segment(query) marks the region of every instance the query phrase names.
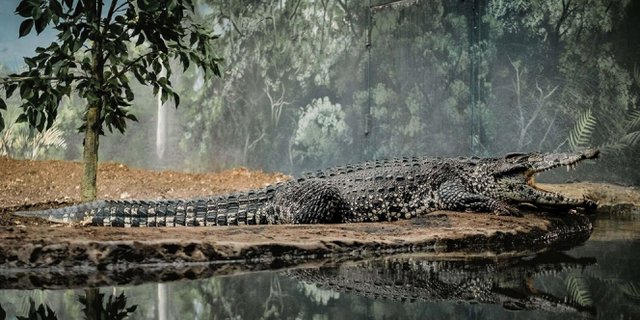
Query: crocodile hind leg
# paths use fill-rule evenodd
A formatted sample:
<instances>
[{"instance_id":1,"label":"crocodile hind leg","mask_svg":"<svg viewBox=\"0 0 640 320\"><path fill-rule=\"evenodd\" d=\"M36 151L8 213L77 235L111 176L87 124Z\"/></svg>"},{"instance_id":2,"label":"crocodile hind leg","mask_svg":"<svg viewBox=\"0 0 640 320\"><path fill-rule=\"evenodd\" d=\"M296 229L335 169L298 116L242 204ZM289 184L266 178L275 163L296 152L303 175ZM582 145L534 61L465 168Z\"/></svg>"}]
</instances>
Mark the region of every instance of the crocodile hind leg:
<instances>
[{"instance_id":1,"label":"crocodile hind leg","mask_svg":"<svg viewBox=\"0 0 640 320\"><path fill-rule=\"evenodd\" d=\"M440 200L440 205L443 209L459 211L486 212L492 212L498 215L522 216L522 214L519 210L501 201L496 200L486 196L470 192L464 189L461 184L453 182L446 182L441 185L437 192Z\"/></svg>"},{"instance_id":2,"label":"crocodile hind leg","mask_svg":"<svg viewBox=\"0 0 640 320\"><path fill-rule=\"evenodd\" d=\"M338 188L321 179L310 179L285 187L276 194L272 206L268 209L270 212L269 222L281 224L286 223L306 224L323 223L335 223L344 222L350 211L348 204L343 198Z\"/></svg>"}]
</instances>

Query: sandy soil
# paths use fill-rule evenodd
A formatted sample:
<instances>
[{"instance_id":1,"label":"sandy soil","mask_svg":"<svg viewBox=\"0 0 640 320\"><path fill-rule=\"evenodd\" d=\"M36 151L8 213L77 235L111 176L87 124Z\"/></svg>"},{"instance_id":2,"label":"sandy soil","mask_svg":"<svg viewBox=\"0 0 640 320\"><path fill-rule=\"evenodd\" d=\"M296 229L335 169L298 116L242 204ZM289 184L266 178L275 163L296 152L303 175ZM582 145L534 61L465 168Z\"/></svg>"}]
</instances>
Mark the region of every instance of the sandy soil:
<instances>
[{"instance_id":1,"label":"sandy soil","mask_svg":"<svg viewBox=\"0 0 640 320\"><path fill-rule=\"evenodd\" d=\"M135 198L139 199L186 198L231 192L237 190L261 187L268 184L286 180L291 177L278 173L266 173L259 171L251 171L245 168L238 168L217 173L186 173L171 171L157 171L143 170L116 163L103 163L99 165L98 182L98 199L112 199ZM0 156L0 225L22 225L43 224L41 220L12 216L11 212L22 210L52 208L78 203L80 199L80 187L82 168L80 162L58 161L42 161L16 160Z\"/></svg>"}]
</instances>

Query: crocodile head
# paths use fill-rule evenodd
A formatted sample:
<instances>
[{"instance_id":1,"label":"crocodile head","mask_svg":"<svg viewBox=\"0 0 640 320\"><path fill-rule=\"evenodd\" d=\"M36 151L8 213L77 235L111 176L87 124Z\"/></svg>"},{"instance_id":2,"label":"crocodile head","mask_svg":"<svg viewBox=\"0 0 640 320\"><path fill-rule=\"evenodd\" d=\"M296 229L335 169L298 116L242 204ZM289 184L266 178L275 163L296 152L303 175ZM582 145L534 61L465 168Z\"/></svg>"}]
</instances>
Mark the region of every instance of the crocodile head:
<instances>
[{"instance_id":1,"label":"crocodile head","mask_svg":"<svg viewBox=\"0 0 640 320\"><path fill-rule=\"evenodd\" d=\"M596 159L599 155L599 149L589 149L581 152L567 153L511 153L493 163L489 166L493 177L493 186L488 191L488 196L508 202L515 203L529 203L539 207L583 207L587 209L592 209L596 206L595 202L586 198L571 198L542 189L535 184L535 176L539 173L557 168L566 167L568 171L575 168L577 164L586 159Z\"/></svg>"}]
</instances>

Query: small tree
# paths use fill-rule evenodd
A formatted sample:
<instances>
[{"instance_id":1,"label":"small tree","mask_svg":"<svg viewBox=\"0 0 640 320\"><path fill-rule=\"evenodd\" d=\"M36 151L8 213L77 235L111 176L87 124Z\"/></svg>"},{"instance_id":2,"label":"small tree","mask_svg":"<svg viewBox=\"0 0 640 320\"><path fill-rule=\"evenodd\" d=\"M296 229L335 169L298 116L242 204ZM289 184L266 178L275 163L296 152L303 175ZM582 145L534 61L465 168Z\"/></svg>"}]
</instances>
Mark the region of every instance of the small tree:
<instances>
[{"instance_id":1,"label":"small tree","mask_svg":"<svg viewBox=\"0 0 640 320\"><path fill-rule=\"evenodd\" d=\"M0 85L7 99L17 92L22 100L22 113L16 122L26 122L41 131L52 126L62 98L75 91L87 101L81 130L85 132L84 143L84 171L81 190L83 202L96 198L96 177L99 135L104 134L104 125L112 132L114 128L123 133L126 129L126 119L136 121L136 117L127 111L134 96L129 84L131 74L141 83L153 86L155 95L161 90L162 101L172 98L178 106L180 97L173 90L170 80L172 59L179 61L186 71L191 62L203 69L207 80L213 75L220 76L219 60L213 52L212 41L217 37L193 20L194 0L21 0L16 10L17 14L25 18L19 28L20 38L35 30L38 35L51 24L57 33L57 41L44 48L36 48L36 57L24 58L29 70L0 79ZM6 104L0 95L0 109L6 109ZM0 112L0 130L4 129L4 121ZM135 54L128 49L136 46Z\"/></svg>"}]
</instances>

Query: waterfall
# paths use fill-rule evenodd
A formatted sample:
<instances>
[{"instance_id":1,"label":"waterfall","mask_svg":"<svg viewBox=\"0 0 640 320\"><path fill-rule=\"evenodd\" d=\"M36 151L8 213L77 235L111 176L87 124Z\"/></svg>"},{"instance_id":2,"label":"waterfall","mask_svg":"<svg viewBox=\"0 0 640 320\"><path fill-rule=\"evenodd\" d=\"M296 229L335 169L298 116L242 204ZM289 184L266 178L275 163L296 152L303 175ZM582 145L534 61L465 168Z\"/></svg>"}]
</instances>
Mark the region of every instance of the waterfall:
<instances>
[{"instance_id":1,"label":"waterfall","mask_svg":"<svg viewBox=\"0 0 640 320\"><path fill-rule=\"evenodd\" d=\"M159 160L163 160L165 152L166 147L167 125L167 107L161 102L162 92L161 87L157 94L158 116L156 135L156 153Z\"/></svg>"}]
</instances>

